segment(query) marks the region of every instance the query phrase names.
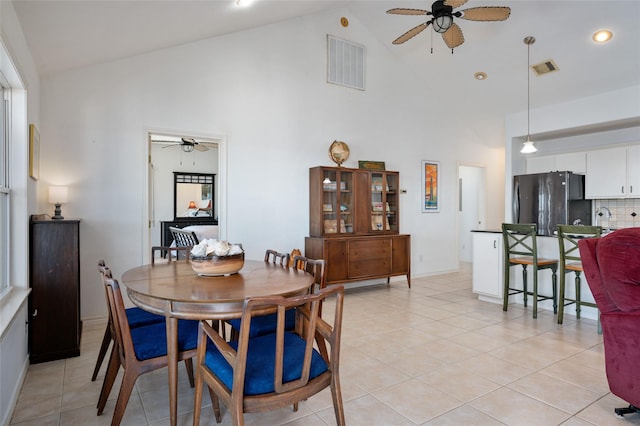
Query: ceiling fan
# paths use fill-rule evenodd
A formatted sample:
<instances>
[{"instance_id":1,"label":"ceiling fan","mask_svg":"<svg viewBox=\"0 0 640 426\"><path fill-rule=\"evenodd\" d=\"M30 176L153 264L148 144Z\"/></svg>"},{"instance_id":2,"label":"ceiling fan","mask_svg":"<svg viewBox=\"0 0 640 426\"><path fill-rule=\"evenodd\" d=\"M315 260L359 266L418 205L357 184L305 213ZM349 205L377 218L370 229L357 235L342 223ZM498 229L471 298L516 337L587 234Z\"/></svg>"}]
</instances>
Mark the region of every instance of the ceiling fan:
<instances>
[{"instance_id":1,"label":"ceiling fan","mask_svg":"<svg viewBox=\"0 0 640 426\"><path fill-rule=\"evenodd\" d=\"M457 18L473 21L501 21L506 20L509 16L511 11L509 7L505 7L487 6L470 8L454 12L453 9L466 4L468 0L437 0L432 5L430 11L420 9L396 8L388 10L387 13L401 15L428 15L433 17L431 19L411 29L393 41L393 44L401 44L409 40L423 31L430 25L437 32L441 34L446 45L452 50L464 43L464 37L461 29L453 20Z\"/></svg>"},{"instance_id":2,"label":"ceiling fan","mask_svg":"<svg viewBox=\"0 0 640 426\"><path fill-rule=\"evenodd\" d=\"M162 148L167 148L173 146L179 145L184 152L192 152L194 149L202 152L207 151L211 148L217 147L217 144L212 142L198 142L193 138L189 138L183 137L179 140L153 140L154 143L156 143L168 145Z\"/></svg>"}]
</instances>

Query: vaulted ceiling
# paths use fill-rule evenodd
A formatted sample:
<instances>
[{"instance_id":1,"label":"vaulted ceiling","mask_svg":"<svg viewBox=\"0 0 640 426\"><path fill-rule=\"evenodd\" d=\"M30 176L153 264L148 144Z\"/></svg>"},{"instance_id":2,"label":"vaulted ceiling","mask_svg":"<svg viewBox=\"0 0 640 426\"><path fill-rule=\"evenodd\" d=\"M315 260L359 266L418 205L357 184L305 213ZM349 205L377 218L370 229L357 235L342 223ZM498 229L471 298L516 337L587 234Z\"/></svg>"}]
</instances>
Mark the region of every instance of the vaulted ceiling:
<instances>
[{"instance_id":1,"label":"vaulted ceiling","mask_svg":"<svg viewBox=\"0 0 640 426\"><path fill-rule=\"evenodd\" d=\"M426 20L424 16L402 16L386 14L387 9L398 7L430 9L432 1L393 1L373 0L339 1L319 0L257 0L248 8L238 8L233 0L100 1L14 0L15 8L40 75L54 74L75 68L122 58L198 40L253 28L304 15L336 10L354 25L362 25L412 70L424 75L434 86L434 96L450 96L464 98L475 85L484 84L491 87L492 98L486 101L504 105L505 112L525 109L527 50L522 38L531 34L537 41L531 48L531 64L553 59L560 70L541 77L532 77L531 107L552 104L628 87L640 85L640 0L510 0L472 0L458 9L482 6L510 6L512 15L505 22L477 22L457 20L467 40L451 54L439 35L427 30L402 45L395 46L390 43L406 31ZM590 38L595 31L604 28L614 31L613 39L607 44L598 45ZM486 72L489 77L484 81L473 80L473 74L478 71Z\"/></svg>"}]
</instances>

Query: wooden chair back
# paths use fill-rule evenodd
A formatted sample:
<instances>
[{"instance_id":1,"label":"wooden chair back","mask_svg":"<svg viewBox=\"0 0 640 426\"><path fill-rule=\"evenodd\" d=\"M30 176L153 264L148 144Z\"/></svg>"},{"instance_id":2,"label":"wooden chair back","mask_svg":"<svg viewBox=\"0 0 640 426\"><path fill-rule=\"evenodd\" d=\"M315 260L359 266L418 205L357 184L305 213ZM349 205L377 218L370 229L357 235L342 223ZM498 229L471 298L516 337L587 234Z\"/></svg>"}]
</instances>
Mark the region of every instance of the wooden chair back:
<instances>
[{"instance_id":1,"label":"wooden chair back","mask_svg":"<svg viewBox=\"0 0 640 426\"><path fill-rule=\"evenodd\" d=\"M324 288L326 285L325 275L326 263L323 259L313 259L305 257L306 256L296 255L293 259L292 263L293 267L298 269L303 270L314 275L314 281L320 288Z\"/></svg>"},{"instance_id":2,"label":"wooden chair back","mask_svg":"<svg viewBox=\"0 0 640 426\"><path fill-rule=\"evenodd\" d=\"M168 227L174 239L175 243L177 247L191 247L197 245L199 241L194 231L186 231L182 229L175 227Z\"/></svg>"},{"instance_id":3,"label":"wooden chair back","mask_svg":"<svg viewBox=\"0 0 640 426\"><path fill-rule=\"evenodd\" d=\"M282 266L289 267L290 254L286 253L281 253L271 249L267 249L265 253L264 262L271 262L276 264L278 263Z\"/></svg>"},{"instance_id":4,"label":"wooden chair back","mask_svg":"<svg viewBox=\"0 0 640 426\"><path fill-rule=\"evenodd\" d=\"M153 246L151 249L151 264L155 264L156 260L156 254L160 252L160 258L169 262L173 260L173 256L175 252L175 261L183 258L189 261L190 257L191 246L178 246L174 247L158 246ZM183 255L180 254L183 253Z\"/></svg>"},{"instance_id":5,"label":"wooden chair back","mask_svg":"<svg viewBox=\"0 0 640 426\"><path fill-rule=\"evenodd\" d=\"M205 321L201 321L197 357L197 367L194 416L194 425L199 424L203 380L209 387L216 420L221 421L218 399L223 402L232 416L231 423L235 425L243 424L243 412L256 412L277 409L306 399L327 387L331 387L337 425L345 425L339 378L340 343L343 312L344 288L340 286L331 286L316 293L288 298L274 296L247 299L244 304L237 350L227 342ZM264 365L264 369L273 370L273 391L269 393L246 395L244 385L251 386L251 376L246 377L251 342L260 347L257 338L262 340L275 338L275 348L270 348L275 352L274 365ZM264 310L277 308L277 327L275 333L253 338L249 338L252 318L264 314ZM232 369L232 383L226 383L205 362L205 355L209 344L213 344ZM297 356L295 377L287 382L283 381L285 351L290 354L285 347L291 343L292 334L297 342L303 341L304 351L298 346ZM321 306L328 297L335 297L335 309L332 324L321 317ZM328 368L314 378L310 378L312 359L321 356ZM285 331L285 312L295 308L296 316L296 331ZM323 354L314 349L314 343L319 335L325 345L329 344L330 352Z\"/></svg>"}]
</instances>

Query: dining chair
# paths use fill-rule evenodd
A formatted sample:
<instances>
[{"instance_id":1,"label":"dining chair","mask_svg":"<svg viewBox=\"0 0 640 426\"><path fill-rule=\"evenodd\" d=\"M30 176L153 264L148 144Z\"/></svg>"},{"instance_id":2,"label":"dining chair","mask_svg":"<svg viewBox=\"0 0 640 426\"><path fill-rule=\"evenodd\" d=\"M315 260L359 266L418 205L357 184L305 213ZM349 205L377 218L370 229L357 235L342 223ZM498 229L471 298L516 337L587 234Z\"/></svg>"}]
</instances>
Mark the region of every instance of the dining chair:
<instances>
[{"instance_id":1,"label":"dining chair","mask_svg":"<svg viewBox=\"0 0 640 426\"><path fill-rule=\"evenodd\" d=\"M264 261L267 262L278 263L282 266L289 266L290 255L287 253L281 253L276 251L272 249L267 249L265 253Z\"/></svg>"},{"instance_id":2,"label":"dining chair","mask_svg":"<svg viewBox=\"0 0 640 426\"><path fill-rule=\"evenodd\" d=\"M504 252L503 293L503 312L508 310L509 295L522 294L525 308L529 294L533 300L533 319L537 318L537 306L539 300L553 300L554 313L557 313L557 276L558 260L554 259L539 258L537 252L537 224L513 224L503 223L502 228ZM552 271L552 296L540 294L538 290L538 271L547 269ZM510 285L510 266L521 265L523 269L523 288L517 288ZM533 278L533 290L528 292L527 279L527 266L532 266Z\"/></svg>"},{"instance_id":3,"label":"dining chair","mask_svg":"<svg viewBox=\"0 0 640 426\"><path fill-rule=\"evenodd\" d=\"M559 290L559 308L557 321L558 325L563 323L564 307L575 303L576 318L580 320L581 306L597 307L595 302L586 302L581 300L581 275L583 269L579 251L578 243L581 239L590 238L596 238L602 235L602 226L590 226L560 225L557 225L557 237L559 245L559 273L560 277ZM566 274L574 271L575 277L574 276L575 293L573 299L566 296L566 290L565 286Z\"/></svg>"},{"instance_id":4,"label":"dining chair","mask_svg":"<svg viewBox=\"0 0 640 426\"><path fill-rule=\"evenodd\" d=\"M203 382L208 387L216 420L220 424L222 417L219 401L225 405L230 414L232 425L244 425L243 413L271 411L306 399L330 386L336 421L337 425L344 425L345 421L339 376L340 347L344 292L343 286L333 286L311 294L287 298L283 297L271 297L249 298L244 302L239 341L226 342L206 321L201 321L199 328L193 425L199 425L202 397ZM256 313L268 308L277 309L277 326L275 332L256 337L250 337L251 324ZM321 303L329 297L335 297L335 310L332 323L325 321L320 312ZM285 317L288 310L294 310L296 314L296 325L294 331L286 331ZM315 338L318 334L330 348L330 353L325 355L314 348Z\"/></svg>"},{"instance_id":5,"label":"dining chair","mask_svg":"<svg viewBox=\"0 0 640 426\"><path fill-rule=\"evenodd\" d=\"M276 326L276 314L266 314L268 315L257 316L255 317L250 330L250 337L255 337L264 334L270 333L274 331ZM267 249L265 253L264 262L278 264L281 266L289 268L289 254L283 254L271 249ZM231 326L230 339L232 340L237 340L238 339L241 320L237 318L226 321ZM288 330L293 329L295 322L295 315L293 311L286 313L286 329Z\"/></svg>"},{"instance_id":6,"label":"dining chair","mask_svg":"<svg viewBox=\"0 0 640 426\"><path fill-rule=\"evenodd\" d=\"M194 231L188 231L175 227L168 227L174 239L176 247L192 247L199 244L199 240L197 236ZM187 252L187 259L189 256Z\"/></svg>"},{"instance_id":7,"label":"dining chair","mask_svg":"<svg viewBox=\"0 0 640 426\"><path fill-rule=\"evenodd\" d=\"M160 246L153 246L151 249L151 264L155 264L156 260L156 255L159 251L160 255L159 259L160 258L165 259L169 262L171 262L174 255L176 260L180 259L180 253L183 252L185 259L189 260L189 256L191 247L187 246L176 246L172 247Z\"/></svg>"},{"instance_id":8,"label":"dining chair","mask_svg":"<svg viewBox=\"0 0 640 426\"><path fill-rule=\"evenodd\" d=\"M326 280L325 273L326 263L324 259L312 259L305 256L300 255L296 255L293 258L292 266L295 268L306 271L314 276L314 282L321 288L326 287Z\"/></svg>"},{"instance_id":9,"label":"dining chair","mask_svg":"<svg viewBox=\"0 0 640 426\"><path fill-rule=\"evenodd\" d=\"M142 374L153 371L168 365L166 327L164 322L133 328L129 326L124 306L124 302L118 281L112 278L110 270L106 269L104 275L104 280L109 306L113 320L115 340L114 350L111 355L107 372L99 398L97 416L102 414L120 366L124 368L124 373L115 407L111 425L116 426L120 424L137 378ZM191 386L194 387L192 357L196 355L198 321L192 320L178 320L178 360L184 360Z\"/></svg>"},{"instance_id":10,"label":"dining chair","mask_svg":"<svg viewBox=\"0 0 640 426\"><path fill-rule=\"evenodd\" d=\"M137 307L126 308L125 312L130 328L136 328L142 326L158 323L165 323L164 316L157 315L143 310ZM113 327L113 321L110 309L108 309L108 321L92 376L90 381L95 381L105 357L108 349L111 343L115 338L112 331ZM102 284L104 288L104 274L108 269L104 260L98 260L98 269ZM114 352L115 346L112 350Z\"/></svg>"}]
</instances>

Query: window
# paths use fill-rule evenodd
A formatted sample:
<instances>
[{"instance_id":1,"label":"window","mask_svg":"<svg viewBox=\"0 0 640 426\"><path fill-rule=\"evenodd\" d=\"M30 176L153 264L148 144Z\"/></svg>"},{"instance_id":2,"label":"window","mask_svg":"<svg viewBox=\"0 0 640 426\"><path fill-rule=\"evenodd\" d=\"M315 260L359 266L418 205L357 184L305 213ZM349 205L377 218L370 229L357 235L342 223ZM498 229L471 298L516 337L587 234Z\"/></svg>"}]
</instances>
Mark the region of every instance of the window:
<instances>
[{"instance_id":1,"label":"window","mask_svg":"<svg viewBox=\"0 0 640 426\"><path fill-rule=\"evenodd\" d=\"M8 115L10 110L8 103L9 99L7 90L0 85L1 98L0 107L0 298L9 288L9 248L10 228L9 226L10 220L9 210L10 202L9 161L9 119Z\"/></svg>"}]
</instances>

